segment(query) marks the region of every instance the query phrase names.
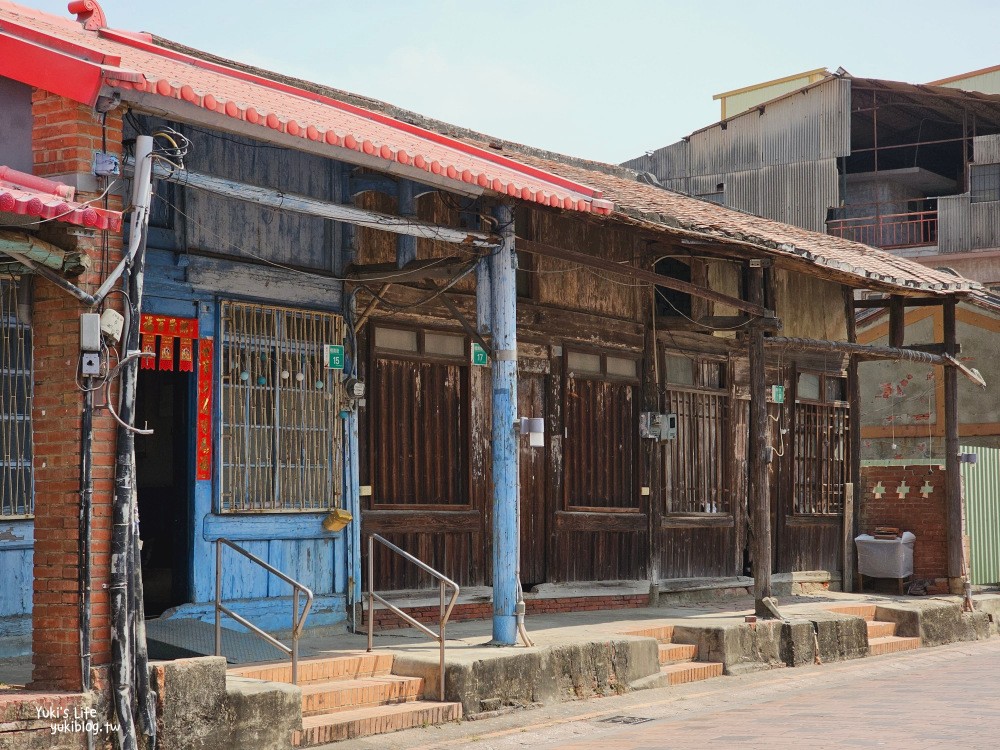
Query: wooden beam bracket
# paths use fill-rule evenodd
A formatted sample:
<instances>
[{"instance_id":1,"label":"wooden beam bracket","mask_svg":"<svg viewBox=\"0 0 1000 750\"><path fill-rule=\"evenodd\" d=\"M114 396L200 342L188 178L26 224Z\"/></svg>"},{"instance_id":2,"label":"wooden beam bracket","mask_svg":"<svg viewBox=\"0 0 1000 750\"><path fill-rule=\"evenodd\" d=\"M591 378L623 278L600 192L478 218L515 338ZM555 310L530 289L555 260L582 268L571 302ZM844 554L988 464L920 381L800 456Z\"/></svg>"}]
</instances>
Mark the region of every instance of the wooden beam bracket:
<instances>
[{"instance_id":1,"label":"wooden beam bracket","mask_svg":"<svg viewBox=\"0 0 1000 750\"><path fill-rule=\"evenodd\" d=\"M462 312L447 295L446 293L442 293L440 299L463 328L484 350L489 358L493 358L493 350L491 346L487 341L469 321ZM436 289L437 285L431 282Z\"/></svg>"}]
</instances>

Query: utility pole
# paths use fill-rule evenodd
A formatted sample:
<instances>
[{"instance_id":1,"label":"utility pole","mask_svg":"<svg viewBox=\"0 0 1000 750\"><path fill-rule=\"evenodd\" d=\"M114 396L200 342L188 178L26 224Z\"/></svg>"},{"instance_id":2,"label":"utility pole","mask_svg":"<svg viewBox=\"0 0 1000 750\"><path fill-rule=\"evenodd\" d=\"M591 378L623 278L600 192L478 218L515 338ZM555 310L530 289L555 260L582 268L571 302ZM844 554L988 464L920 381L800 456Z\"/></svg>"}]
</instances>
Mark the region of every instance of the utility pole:
<instances>
[{"instance_id":1,"label":"utility pole","mask_svg":"<svg viewBox=\"0 0 1000 750\"><path fill-rule=\"evenodd\" d=\"M749 324L748 345L750 388L749 442L749 502L753 533L753 564L755 611L758 617L771 618L775 615L764 603L764 599L771 597L771 572L772 564L770 510L770 492L768 470L770 447L768 437L769 430L767 409L766 381L763 321L755 320ZM748 270L747 300L759 305L764 305L764 268L751 266Z\"/></svg>"},{"instance_id":2,"label":"utility pole","mask_svg":"<svg viewBox=\"0 0 1000 750\"><path fill-rule=\"evenodd\" d=\"M519 551L518 507L519 499L518 448L515 424L517 405L517 370L515 236L513 211L510 205L500 205L492 210L502 242L490 259L490 284L493 339L492 388L492 417L493 545L492 551L493 593L492 645L514 646L517 638L516 610Z\"/></svg>"}]
</instances>

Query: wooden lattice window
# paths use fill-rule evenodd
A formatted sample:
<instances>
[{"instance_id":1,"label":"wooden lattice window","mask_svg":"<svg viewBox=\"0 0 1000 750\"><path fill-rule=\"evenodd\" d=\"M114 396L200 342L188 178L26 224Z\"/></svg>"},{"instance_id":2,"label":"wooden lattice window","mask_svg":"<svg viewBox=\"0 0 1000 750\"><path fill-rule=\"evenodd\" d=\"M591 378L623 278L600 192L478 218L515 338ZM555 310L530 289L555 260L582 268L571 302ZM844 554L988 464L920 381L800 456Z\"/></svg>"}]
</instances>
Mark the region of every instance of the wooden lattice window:
<instances>
[{"instance_id":1,"label":"wooden lattice window","mask_svg":"<svg viewBox=\"0 0 1000 750\"><path fill-rule=\"evenodd\" d=\"M317 512L339 505L342 492L342 467L341 371L327 368L326 345L342 345L344 332L342 317L334 314L258 304L224 301L221 306L221 486L219 507L222 512Z\"/></svg>"},{"instance_id":2,"label":"wooden lattice window","mask_svg":"<svg viewBox=\"0 0 1000 750\"><path fill-rule=\"evenodd\" d=\"M564 404L565 435L564 442L564 489L566 510L633 511L640 509L640 499L636 490L637 434L637 396L639 361L633 357L616 354L581 351L567 351L565 361L566 374Z\"/></svg>"},{"instance_id":3,"label":"wooden lattice window","mask_svg":"<svg viewBox=\"0 0 1000 750\"><path fill-rule=\"evenodd\" d=\"M677 416L677 436L660 444L664 458L664 514L727 514L731 512L730 457L733 453L730 432L730 399L726 384L727 365L726 360L669 353L665 355L666 411Z\"/></svg>"},{"instance_id":4,"label":"wooden lattice window","mask_svg":"<svg viewBox=\"0 0 1000 750\"><path fill-rule=\"evenodd\" d=\"M849 481L849 437L851 426L850 409L847 400L847 381L843 376L799 371L797 378L793 436L793 495L794 513L800 515L839 515L843 510L845 484Z\"/></svg>"},{"instance_id":5,"label":"wooden lattice window","mask_svg":"<svg viewBox=\"0 0 1000 750\"><path fill-rule=\"evenodd\" d=\"M469 442L469 351L467 337L449 333L375 327L374 334L372 388L370 399L370 474L372 486L372 507L383 508L397 506L405 508L436 506L450 509L470 505Z\"/></svg>"},{"instance_id":6,"label":"wooden lattice window","mask_svg":"<svg viewBox=\"0 0 1000 750\"><path fill-rule=\"evenodd\" d=\"M32 395L32 344L30 327L17 318L18 282L13 280L0 280L0 517L7 518L30 517L33 513L32 437L31 421Z\"/></svg>"}]
</instances>

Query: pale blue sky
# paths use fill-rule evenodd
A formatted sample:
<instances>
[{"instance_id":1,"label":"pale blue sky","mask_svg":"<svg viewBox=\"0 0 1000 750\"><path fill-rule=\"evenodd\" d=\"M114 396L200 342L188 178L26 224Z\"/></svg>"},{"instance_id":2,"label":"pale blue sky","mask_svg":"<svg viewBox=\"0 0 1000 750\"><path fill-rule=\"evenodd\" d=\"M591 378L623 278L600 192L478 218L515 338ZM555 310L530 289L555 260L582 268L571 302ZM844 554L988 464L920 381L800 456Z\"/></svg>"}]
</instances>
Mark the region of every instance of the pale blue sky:
<instances>
[{"instance_id":1,"label":"pale blue sky","mask_svg":"<svg viewBox=\"0 0 1000 750\"><path fill-rule=\"evenodd\" d=\"M151 32L213 53L391 102L424 114L515 141L583 157L618 162L666 144L718 119L720 106L711 97L715 93L809 69L842 66L855 75L921 82L1000 63L996 34L1000 24L1000 2L765 2L720 0L697 3L626 0L510 0L488 3L471 0L372 0L368 2L225 0L154 2L147 0L100 0L112 27ZM65 0L16 0L22 4L67 16Z\"/></svg>"}]
</instances>

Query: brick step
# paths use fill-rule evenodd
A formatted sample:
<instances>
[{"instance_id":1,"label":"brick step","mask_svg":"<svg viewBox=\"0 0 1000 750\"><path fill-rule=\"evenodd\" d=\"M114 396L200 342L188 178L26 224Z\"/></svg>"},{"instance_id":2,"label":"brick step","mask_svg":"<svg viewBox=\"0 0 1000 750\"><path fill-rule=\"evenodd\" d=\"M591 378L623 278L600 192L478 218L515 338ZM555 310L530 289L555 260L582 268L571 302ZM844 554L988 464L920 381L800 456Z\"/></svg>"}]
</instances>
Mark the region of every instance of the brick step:
<instances>
[{"instance_id":1,"label":"brick step","mask_svg":"<svg viewBox=\"0 0 1000 750\"><path fill-rule=\"evenodd\" d=\"M871 621L866 622L869 641L870 639L883 637L894 636L896 632L896 623L891 622Z\"/></svg>"},{"instance_id":2,"label":"brick step","mask_svg":"<svg viewBox=\"0 0 1000 750\"><path fill-rule=\"evenodd\" d=\"M867 621L873 621L875 617L876 605L858 604L860 605L848 605L832 607L827 608L827 611L842 614L862 617Z\"/></svg>"},{"instance_id":3,"label":"brick step","mask_svg":"<svg viewBox=\"0 0 1000 750\"><path fill-rule=\"evenodd\" d=\"M395 705L366 707L354 710L303 717L303 729L293 733L293 744L297 747L307 747L359 737L392 732L410 728L439 724L459 720L462 716L461 704L424 701L417 701Z\"/></svg>"},{"instance_id":4,"label":"brick step","mask_svg":"<svg viewBox=\"0 0 1000 750\"><path fill-rule=\"evenodd\" d=\"M674 625L663 625L633 630L623 631L624 635L643 637L651 637L662 643L669 643L672 639L674 629Z\"/></svg>"},{"instance_id":5,"label":"brick step","mask_svg":"<svg viewBox=\"0 0 1000 750\"><path fill-rule=\"evenodd\" d=\"M693 661L697 655L697 645L662 643L659 646L659 661L660 665L666 665Z\"/></svg>"},{"instance_id":6,"label":"brick step","mask_svg":"<svg viewBox=\"0 0 1000 750\"><path fill-rule=\"evenodd\" d=\"M302 707L304 717L322 713L341 712L371 706L397 704L416 701L422 696L424 682L422 678L385 675L385 676L315 682L302 685Z\"/></svg>"},{"instance_id":7,"label":"brick step","mask_svg":"<svg viewBox=\"0 0 1000 750\"><path fill-rule=\"evenodd\" d=\"M357 652L339 656L315 659L300 660L298 664L298 681L300 685L335 680L353 680L361 678L385 675L390 673L394 657L392 653L380 652ZM242 666L228 670L229 674L255 679L283 682L291 682L291 662L270 663Z\"/></svg>"},{"instance_id":8,"label":"brick step","mask_svg":"<svg viewBox=\"0 0 1000 750\"><path fill-rule=\"evenodd\" d=\"M667 676L668 685L676 685L703 680L723 675L723 664L715 662L687 662L662 666L659 673Z\"/></svg>"},{"instance_id":9,"label":"brick step","mask_svg":"<svg viewBox=\"0 0 1000 750\"><path fill-rule=\"evenodd\" d=\"M874 656L916 649L920 648L921 642L919 637L884 636L886 637L869 638L869 655Z\"/></svg>"}]
</instances>

